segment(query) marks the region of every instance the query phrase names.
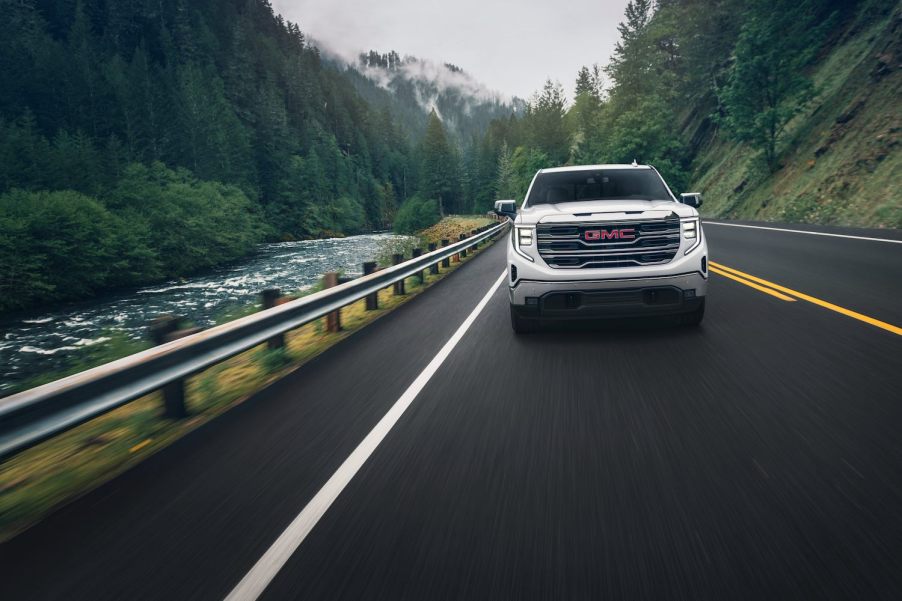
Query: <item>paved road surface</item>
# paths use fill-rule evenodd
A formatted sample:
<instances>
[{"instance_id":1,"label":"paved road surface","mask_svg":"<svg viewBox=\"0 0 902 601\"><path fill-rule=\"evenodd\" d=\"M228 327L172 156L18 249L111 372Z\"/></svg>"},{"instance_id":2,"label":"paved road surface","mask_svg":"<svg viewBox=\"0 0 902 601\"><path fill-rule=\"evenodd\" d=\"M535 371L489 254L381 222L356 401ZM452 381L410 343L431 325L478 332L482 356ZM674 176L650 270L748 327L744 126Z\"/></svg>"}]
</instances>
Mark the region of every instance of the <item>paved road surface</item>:
<instances>
[{"instance_id":1,"label":"paved road surface","mask_svg":"<svg viewBox=\"0 0 902 601\"><path fill-rule=\"evenodd\" d=\"M805 300L784 300L723 275L712 274L706 319L699 329L633 324L551 331L516 338L510 330L504 285L495 289L478 315L473 310L496 283L505 267L503 245L499 243L420 297L326 353L258 396L0 547L2 599L225 599L246 575L264 576L264 599L902 599L902 335ZM902 244L712 224L706 226L712 260L726 273L749 275L892 325L902 326ZM323 486L396 403L432 361L433 371L411 402L294 552L274 564L264 556ZM899 233L808 228L834 234L900 238ZM475 319L452 349L445 345L470 315Z\"/></svg>"}]
</instances>

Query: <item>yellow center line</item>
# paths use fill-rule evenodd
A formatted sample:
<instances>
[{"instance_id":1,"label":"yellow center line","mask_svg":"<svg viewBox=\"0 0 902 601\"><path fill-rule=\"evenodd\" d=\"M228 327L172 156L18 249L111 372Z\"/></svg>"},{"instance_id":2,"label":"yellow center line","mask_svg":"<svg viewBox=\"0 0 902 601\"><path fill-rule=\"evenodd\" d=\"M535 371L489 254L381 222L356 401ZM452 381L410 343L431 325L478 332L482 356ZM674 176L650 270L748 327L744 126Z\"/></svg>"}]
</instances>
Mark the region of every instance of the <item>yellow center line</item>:
<instances>
[{"instance_id":1,"label":"yellow center line","mask_svg":"<svg viewBox=\"0 0 902 601\"><path fill-rule=\"evenodd\" d=\"M785 301L791 302L795 302L794 298L785 295L778 292L744 279L721 270L710 264L709 271L728 278L760 291Z\"/></svg>"},{"instance_id":2,"label":"yellow center line","mask_svg":"<svg viewBox=\"0 0 902 601\"><path fill-rule=\"evenodd\" d=\"M722 275L734 274L784 293L847 316L893 333L902 336L902 328L876 319L817 298L768 281L746 273L711 261L710 266L719 270Z\"/></svg>"}]
</instances>

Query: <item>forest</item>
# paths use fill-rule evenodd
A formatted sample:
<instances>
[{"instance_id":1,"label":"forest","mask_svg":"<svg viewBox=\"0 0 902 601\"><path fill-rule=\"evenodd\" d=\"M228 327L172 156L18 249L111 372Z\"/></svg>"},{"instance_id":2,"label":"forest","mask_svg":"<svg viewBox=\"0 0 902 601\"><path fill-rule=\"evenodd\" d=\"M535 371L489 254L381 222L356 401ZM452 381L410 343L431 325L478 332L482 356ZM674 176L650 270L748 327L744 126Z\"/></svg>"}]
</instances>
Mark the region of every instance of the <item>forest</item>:
<instances>
[{"instance_id":1,"label":"forest","mask_svg":"<svg viewBox=\"0 0 902 601\"><path fill-rule=\"evenodd\" d=\"M589 64L575 74L572 96L560 82L549 81L526 102L489 100L474 122L464 123L463 99L445 94L427 111L412 104L415 91L403 78L385 89L366 76L369 69L399 70L406 62L396 52L363 54L359 65L338 65L307 40L299 25L284 21L266 0L0 0L0 179L0 312L91 296L105 290L183 276L242 257L261 242L348 234L389 227L407 233L428 226L444 214L486 212L496 198L522 198L536 169L564 164L629 162L634 159L657 166L676 192L687 189L700 148L716 131L755 151L765 172L779 169L786 126L818 91L809 72L841 32L887 15L894 3L879 0L630 0L619 28L620 39L608 65Z\"/></svg>"},{"instance_id":2,"label":"forest","mask_svg":"<svg viewBox=\"0 0 902 601\"><path fill-rule=\"evenodd\" d=\"M372 110L346 76L325 64L297 26L275 15L268 1L257 0L0 0L0 35L0 311L83 297L101 290L181 276L243 256L261 241L339 235L390 225L406 181L417 179L409 137L388 109Z\"/></svg>"},{"instance_id":3,"label":"forest","mask_svg":"<svg viewBox=\"0 0 902 601\"><path fill-rule=\"evenodd\" d=\"M483 134L449 142L441 122L433 113L420 147L422 188L400 208L396 225L406 232L446 211L486 211L499 197L522 200L537 169L570 164L629 163L635 160L657 166L675 192L685 191L705 173L698 161L716 137L742 148L752 157L749 177L764 181L782 166L783 159L795 151L787 143L789 125L804 111L817 112L823 107L814 101L820 91L812 75L814 65L825 60L839 41L867 34L868 27L897 9L892 1L876 0L630 0L618 29L620 38L608 65L587 64L575 74L571 95L560 82L549 80L518 110L491 121Z\"/></svg>"},{"instance_id":4,"label":"forest","mask_svg":"<svg viewBox=\"0 0 902 601\"><path fill-rule=\"evenodd\" d=\"M811 67L844 31L861 27L892 12L894 3L878 0L630 0L618 29L620 38L608 65L586 65L576 74L571 100L560 82L548 81L528 102L523 116L492 122L484 139L466 154L471 176L479 182L474 189L479 206L487 206L492 197L522 198L537 168L567 164L628 163L634 160L655 165L675 191L684 191L693 180L693 163L706 142L717 132L755 151L766 171L779 169L781 144L788 123L818 92L810 76ZM498 157L494 171L489 163L482 157Z\"/></svg>"}]
</instances>

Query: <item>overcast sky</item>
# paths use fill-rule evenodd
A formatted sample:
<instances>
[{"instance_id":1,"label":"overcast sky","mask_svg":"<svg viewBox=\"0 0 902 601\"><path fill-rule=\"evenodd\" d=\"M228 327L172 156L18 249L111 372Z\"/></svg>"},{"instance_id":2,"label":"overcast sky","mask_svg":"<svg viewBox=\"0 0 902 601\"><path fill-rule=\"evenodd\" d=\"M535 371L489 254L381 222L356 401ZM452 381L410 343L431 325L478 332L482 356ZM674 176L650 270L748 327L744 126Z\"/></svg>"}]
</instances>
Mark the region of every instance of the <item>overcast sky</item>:
<instances>
[{"instance_id":1,"label":"overcast sky","mask_svg":"<svg viewBox=\"0 0 902 601\"><path fill-rule=\"evenodd\" d=\"M274 0L273 5L286 19L299 23L302 31L348 57L369 49L385 52L392 50L426 59L456 64L491 88L503 93L528 98L549 77L561 81L570 97L577 72L581 65L606 64L618 37L616 26L622 19L627 0L371 0Z\"/></svg>"}]
</instances>

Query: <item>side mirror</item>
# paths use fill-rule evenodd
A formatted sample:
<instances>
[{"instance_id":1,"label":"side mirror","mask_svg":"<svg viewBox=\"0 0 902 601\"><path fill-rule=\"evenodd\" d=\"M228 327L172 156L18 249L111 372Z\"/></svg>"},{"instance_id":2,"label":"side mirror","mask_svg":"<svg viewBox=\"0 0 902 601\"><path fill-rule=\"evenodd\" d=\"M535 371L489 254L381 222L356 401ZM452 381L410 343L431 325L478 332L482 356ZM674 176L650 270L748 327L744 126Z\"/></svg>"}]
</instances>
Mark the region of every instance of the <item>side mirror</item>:
<instances>
[{"instance_id":1,"label":"side mirror","mask_svg":"<svg viewBox=\"0 0 902 601\"><path fill-rule=\"evenodd\" d=\"M681 203L697 208L701 207L703 203L702 195L698 192L692 192L688 193L681 193Z\"/></svg>"},{"instance_id":2,"label":"side mirror","mask_svg":"<svg viewBox=\"0 0 902 601\"><path fill-rule=\"evenodd\" d=\"M517 208L516 200L496 200L494 207L494 212L499 215L508 217L512 219L516 218Z\"/></svg>"}]
</instances>

